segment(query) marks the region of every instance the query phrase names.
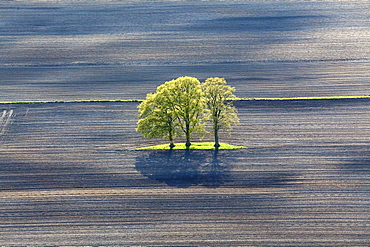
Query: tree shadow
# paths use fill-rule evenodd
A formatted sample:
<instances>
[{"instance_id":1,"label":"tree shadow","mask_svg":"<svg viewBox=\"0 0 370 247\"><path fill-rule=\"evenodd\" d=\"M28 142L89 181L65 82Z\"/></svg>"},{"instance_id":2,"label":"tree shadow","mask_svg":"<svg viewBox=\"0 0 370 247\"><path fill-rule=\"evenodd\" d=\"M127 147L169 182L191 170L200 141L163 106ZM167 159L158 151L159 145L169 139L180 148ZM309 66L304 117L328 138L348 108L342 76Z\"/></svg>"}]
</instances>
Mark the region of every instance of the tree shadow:
<instances>
[{"instance_id":1,"label":"tree shadow","mask_svg":"<svg viewBox=\"0 0 370 247\"><path fill-rule=\"evenodd\" d=\"M165 183L169 186L181 188L187 188L191 186L203 186L213 188L221 186L225 181L228 176L229 168L228 164L218 156L218 150L167 150L163 150L161 151L153 151L147 154L137 157L135 165L136 169L142 173L146 177Z\"/></svg>"},{"instance_id":2,"label":"tree shadow","mask_svg":"<svg viewBox=\"0 0 370 247\"><path fill-rule=\"evenodd\" d=\"M245 151L203 150L162 150L160 151L144 151L144 154L137 156L135 164L135 168L145 177L164 183L171 187L186 188L193 186L200 186L210 188L226 187L241 188L264 188L294 186L296 181L297 173L293 171L287 172L280 169L272 164L271 169L262 171L253 169L253 165L246 163L244 159L239 159L246 156Z\"/></svg>"},{"instance_id":3,"label":"tree shadow","mask_svg":"<svg viewBox=\"0 0 370 247\"><path fill-rule=\"evenodd\" d=\"M370 170L370 158L364 156L363 158L358 158L346 163L340 164L339 167L340 167L342 172L344 173L348 173L364 175L369 174Z\"/></svg>"}]
</instances>

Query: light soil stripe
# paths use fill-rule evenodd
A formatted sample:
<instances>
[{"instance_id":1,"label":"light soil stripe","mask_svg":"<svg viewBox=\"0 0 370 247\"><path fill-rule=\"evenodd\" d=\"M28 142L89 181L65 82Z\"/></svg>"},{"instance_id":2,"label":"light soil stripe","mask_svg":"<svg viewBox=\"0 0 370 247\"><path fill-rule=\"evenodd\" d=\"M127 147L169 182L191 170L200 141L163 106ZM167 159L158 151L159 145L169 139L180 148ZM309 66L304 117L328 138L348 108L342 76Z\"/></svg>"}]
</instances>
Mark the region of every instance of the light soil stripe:
<instances>
[{"instance_id":1,"label":"light soil stripe","mask_svg":"<svg viewBox=\"0 0 370 247\"><path fill-rule=\"evenodd\" d=\"M124 188L100 188L98 189L72 189L50 190L19 191L6 191L0 192L0 198L3 199L39 198L40 197L44 198L49 197L75 197L98 196L127 195L135 195L139 196L152 195L221 195L223 194L228 195L262 194L277 193L284 191L282 189L274 188L252 188L219 188L215 189L205 188L188 188L184 189L180 188L146 189L147 188L140 189L132 188L128 189Z\"/></svg>"},{"instance_id":2,"label":"light soil stripe","mask_svg":"<svg viewBox=\"0 0 370 247\"><path fill-rule=\"evenodd\" d=\"M260 101L278 101L301 100L324 100L347 99L366 99L370 98L370 95L362 95L358 96L332 96L310 97L299 97L277 98L231 98L227 100L238 101L251 101L255 100ZM144 100L140 99L132 99L128 100L74 100L62 101L64 100L58 101L30 101L8 102L0 102L0 104L31 104L54 103L88 103L103 102L101 103L108 102L141 102Z\"/></svg>"}]
</instances>

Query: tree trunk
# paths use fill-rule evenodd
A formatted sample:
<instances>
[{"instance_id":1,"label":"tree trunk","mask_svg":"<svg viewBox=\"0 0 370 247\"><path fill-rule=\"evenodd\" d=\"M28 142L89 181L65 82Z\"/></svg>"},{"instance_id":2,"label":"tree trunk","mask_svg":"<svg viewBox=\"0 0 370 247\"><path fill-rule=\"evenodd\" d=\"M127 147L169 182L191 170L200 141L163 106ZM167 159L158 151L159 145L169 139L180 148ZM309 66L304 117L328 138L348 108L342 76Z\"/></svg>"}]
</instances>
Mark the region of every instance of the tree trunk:
<instances>
[{"instance_id":1,"label":"tree trunk","mask_svg":"<svg viewBox=\"0 0 370 247\"><path fill-rule=\"evenodd\" d=\"M220 146L219 142L218 129L218 124L216 121L214 124L214 136L215 142L214 146L217 150Z\"/></svg>"},{"instance_id":2,"label":"tree trunk","mask_svg":"<svg viewBox=\"0 0 370 247\"><path fill-rule=\"evenodd\" d=\"M185 132L186 136L186 148L189 149L190 145L191 147L190 136L190 125L188 124L186 124L186 134Z\"/></svg>"},{"instance_id":3,"label":"tree trunk","mask_svg":"<svg viewBox=\"0 0 370 247\"><path fill-rule=\"evenodd\" d=\"M190 137L187 136L186 139L186 148L189 148L191 146Z\"/></svg>"},{"instance_id":4,"label":"tree trunk","mask_svg":"<svg viewBox=\"0 0 370 247\"><path fill-rule=\"evenodd\" d=\"M172 131L169 131L169 138L170 144L169 145L170 149L173 149L175 146L173 139Z\"/></svg>"},{"instance_id":5,"label":"tree trunk","mask_svg":"<svg viewBox=\"0 0 370 247\"><path fill-rule=\"evenodd\" d=\"M216 131L215 129L214 134L215 142L214 147L217 149L220 147L218 133L217 129Z\"/></svg>"}]
</instances>

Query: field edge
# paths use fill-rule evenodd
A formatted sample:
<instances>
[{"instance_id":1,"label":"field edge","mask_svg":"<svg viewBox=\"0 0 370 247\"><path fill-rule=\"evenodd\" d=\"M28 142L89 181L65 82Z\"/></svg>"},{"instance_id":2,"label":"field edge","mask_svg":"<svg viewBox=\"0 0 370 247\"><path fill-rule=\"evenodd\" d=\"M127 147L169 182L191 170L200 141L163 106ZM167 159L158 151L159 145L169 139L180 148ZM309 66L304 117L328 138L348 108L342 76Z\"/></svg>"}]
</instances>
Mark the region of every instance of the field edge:
<instances>
[{"instance_id":1,"label":"field edge","mask_svg":"<svg viewBox=\"0 0 370 247\"><path fill-rule=\"evenodd\" d=\"M286 101L309 100L330 100L353 99L370 99L370 95L361 95L359 96L329 96L307 97L297 97L275 98L238 98L240 97L232 98L227 99L233 101ZM125 100L119 99L113 100L58 100L52 101L54 100L48 101L20 101L0 102L0 104L37 104L58 103L98 103L121 102L142 102L142 99L129 99Z\"/></svg>"}]
</instances>

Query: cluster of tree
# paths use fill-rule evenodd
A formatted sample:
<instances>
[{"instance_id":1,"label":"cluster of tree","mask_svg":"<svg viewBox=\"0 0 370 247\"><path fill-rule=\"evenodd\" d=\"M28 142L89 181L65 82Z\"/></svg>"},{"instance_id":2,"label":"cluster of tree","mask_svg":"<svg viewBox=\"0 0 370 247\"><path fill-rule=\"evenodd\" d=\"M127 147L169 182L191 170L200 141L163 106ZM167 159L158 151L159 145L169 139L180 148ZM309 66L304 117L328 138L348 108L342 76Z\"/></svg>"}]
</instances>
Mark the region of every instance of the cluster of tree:
<instances>
[{"instance_id":1,"label":"cluster of tree","mask_svg":"<svg viewBox=\"0 0 370 247\"><path fill-rule=\"evenodd\" d=\"M191 143L190 140L195 135L201 138L207 133L206 128L207 123L211 124L215 142L214 147L219 148L219 132L222 130L230 131L232 125L236 125L239 121L236 109L228 99L235 97L233 93L235 88L228 86L225 79L216 77L207 79L203 84L198 79L193 77L180 77L174 80L168 81L158 87L155 94L150 93L142 103L138 106L139 114L139 118L137 131L142 133L144 137L151 138L161 138L170 142L170 147L173 148L175 138L186 137L186 147L190 147Z\"/></svg>"}]
</instances>

